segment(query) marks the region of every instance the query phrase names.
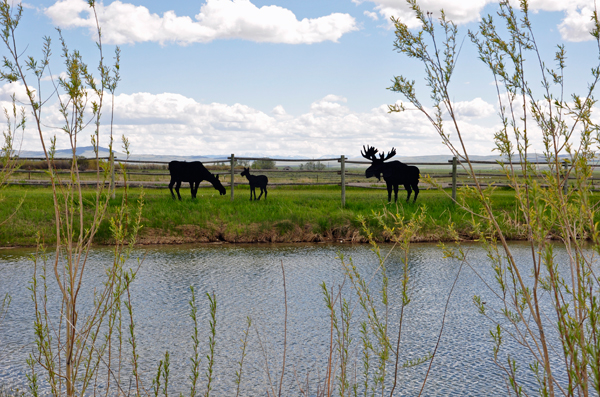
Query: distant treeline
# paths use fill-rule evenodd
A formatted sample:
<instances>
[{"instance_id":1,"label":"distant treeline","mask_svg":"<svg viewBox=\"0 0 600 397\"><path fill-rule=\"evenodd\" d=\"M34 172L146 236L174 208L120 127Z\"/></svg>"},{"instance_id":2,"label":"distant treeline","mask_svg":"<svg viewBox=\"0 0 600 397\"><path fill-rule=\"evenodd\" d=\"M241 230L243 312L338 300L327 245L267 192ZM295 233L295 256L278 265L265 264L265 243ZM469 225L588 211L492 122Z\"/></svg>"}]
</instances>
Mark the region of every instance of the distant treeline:
<instances>
[{"instance_id":1,"label":"distant treeline","mask_svg":"<svg viewBox=\"0 0 600 397\"><path fill-rule=\"evenodd\" d=\"M49 168L45 159L41 159L39 160L19 160L16 165L19 169L26 170L45 170ZM92 170L97 168L97 160L93 159L77 158L78 169L82 171L88 170ZM72 160L66 160L62 159L60 160L53 160L52 163L54 169L66 170L71 169L72 165Z\"/></svg>"},{"instance_id":2,"label":"distant treeline","mask_svg":"<svg viewBox=\"0 0 600 397\"><path fill-rule=\"evenodd\" d=\"M263 170L276 169L276 161L268 159L254 160L256 161L242 160L235 160L234 165L235 169L241 169L244 167L249 167L253 169L259 169ZM158 163L122 163L125 169L130 170L160 170L164 171L168 170L168 164L159 164ZM22 170L43 170L47 169L47 163L43 157L38 160L19 160L16 165ZM93 170L97 168L97 159L77 158L78 167L80 171ZM310 161L303 164L299 164L298 169L300 170L315 171L324 170L327 166L319 161ZM54 169L66 170L71 169L72 160L63 159L59 160L53 160ZM207 164L206 168L210 170L229 170L231 166L230 162L225 161L212 164ZM118 162L117 158L114 162Z\"/></svg>"}]
</instances>

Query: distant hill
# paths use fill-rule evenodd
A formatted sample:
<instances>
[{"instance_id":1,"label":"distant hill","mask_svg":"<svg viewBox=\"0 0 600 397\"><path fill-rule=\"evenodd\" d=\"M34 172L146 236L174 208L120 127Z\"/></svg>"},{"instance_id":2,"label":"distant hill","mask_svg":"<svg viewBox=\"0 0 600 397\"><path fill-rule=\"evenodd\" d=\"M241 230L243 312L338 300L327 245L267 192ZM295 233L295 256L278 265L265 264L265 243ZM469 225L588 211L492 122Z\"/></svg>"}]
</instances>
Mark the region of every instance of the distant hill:
<instances>
[{"instance_id":1,"label":"distant hill","mask_svg":"<svg viewBox=\"0 0 600 397\"><path fill-rule=\"evenodd\" d=\"M228 155L185 156L177 155L131 154L129 160L146 161L170 161L174 160L187 161L227 160ZM451 155L404 156L396 155L393 159L401 161L405 163L447 163L453 159ZM92 146L77 147L77 156L88 158L95 158L95 154ZM278 156L272 158L305 159L313 158L316 160L328 158L336 158L340 156L339 154L329 154L315 158L309 155L303 156L292 156L288 157ZM496 161L501 160L501 157L496 155L474 155L469 158L474 161ZM44 153L41 151L21 151L20 157L44 158ZM62 149L56 151L56 158L70 158L72 154L71 149ZM101 147L99 150L99 157L109 157L109 152L108 148ZM115 159L125 159L126 155L115 150ZM362 156L350 157L349 160L356 161L366 161ZM539 161L544 161L543 157L539 154ZM568 155L562 155L561 158L568 158ZM240 155L240 157L255 157L253 156L246 156ZM537 155L533 154L533 159Z\"/></svg>"},{"instance_id":2,"label":"distant hill","mask_svg":"<svg viewBox=\"0 0 600 397\"><path fill-rule=\"evenodd\" d=\"M389 161L398 160L405 163L447 163L452 160L453 156L449 155L439 155L417 156L400 156L396 155ZM470 155L469 157L471 161L499 161L503 159L503 156L491 155ZM529 154L529 160L533 162L538 161L545 161L544 155L532 153L533 154ZM363 161L367 161L362 157L354 157L350 160ZM571 156L567 155L560 155L559 158L568 158Z\"/></svg>"},{"instance_id":3,"label":"distant hill","mask_svg":"<svg viewBox=\"0 0 600 397\"><path fill-rule=\"evenodd\" d=\"M146 161L165 161L178 160L197 161L218 159L222 159L226 160L227 155L217 156L190 156L168 155L138 154L134 154L129 157L130 160ZM84 147L78 147L75 155L86 158L95 158L96 156L92 146L88 146ZM20 151L20 157L39 158L44 158L44 151ZM70 158L72 155L72 149L62 149L56 151L55 158ZM98 151L98 157L109 157L109 149L101 146ZM118 151L114 151L116 159L125 159L126 155Z\"/></svg>"},{"instance_id":4,"label":"distant hill","mask_svg":"<svg viewBox=\"0 0 600 397\"><path fill-rule=\"evenodd\" d=\"M96 156L92 146L88 146L86 147L78 147L76 151L76 155L81 157L90 158L95 158ZM26 151L24 150L20 152L20 157L41 158L45 157L44 152L42 151ZM72 157L72 149L61 149L56 151L55 158L68 158ZM109 152L108 148L99 147L99 157L109 157ZM115 151L115 155L118 156L121 154Z\"/></svg>"}]
</instances>

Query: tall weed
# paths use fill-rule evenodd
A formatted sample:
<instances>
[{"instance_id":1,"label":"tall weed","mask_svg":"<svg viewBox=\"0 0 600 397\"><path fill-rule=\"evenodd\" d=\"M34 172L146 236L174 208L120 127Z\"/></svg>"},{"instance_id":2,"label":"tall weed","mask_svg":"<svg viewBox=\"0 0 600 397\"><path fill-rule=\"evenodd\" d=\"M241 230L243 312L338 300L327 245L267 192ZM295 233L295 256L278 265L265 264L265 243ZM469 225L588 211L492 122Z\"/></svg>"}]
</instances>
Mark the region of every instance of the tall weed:
<instances>
[{"instance_id":1,"label":"tall weed","mask_svg":"<svg viewBox=\"0 0 600 397\"><path fill-rule=\"evenodd\" d=\"M395 76L390 90L401 93L408 102L389 106L390 112L402 112L410 108L418 110L431 120L431 125L474 182L475 187L462 189L456 206L471 214L470 224L474 234L487 250L496 276L496 285L488 287L502 309L493 310L477 295L473 299L480 313L490 319L493 359L506 377L507 391L518 396L528 392L523 389L526 379L536 379L540 396L600 394L600 373L597 362L600 352L596 336L598 330L600 283L597 276L600 247L598 224L595 220L596 206L591 199L592 165L600 145L598 125L593 117L596 101L593 94L600 79L600 64L592 67L589 84L582 94L566 97L566 51L564 45L557 45L552 62L544 62L545 50L539 46L530 17L529 1L522 0L517 8L509 1L500 1L496 20L491 14L482 18L476 31L469 31L468 36L477 49L479 58L493 75L498 102L500 128L494 133L495 149L503 159L500 164L516 198L515 216L530 245L531 261L526 264L517 262L508 241L513 225L505 220L491 199L491 189L484 189L470 158L467 139L450 90L453 74L458 64L458 27L442 12L438 20L423 11L416 0L408 0L409 4L421 25L414 34L403 21L392 17L396 30L395 47L397 51L422 63L432 104L427 107L419 98L414 81L404 76ZM517 362L502 350L508 337L531 353L532 362ZM560 240L568 253L568 263L557 263L551 238ZM593 25L590 38L598 42L600 56L600 23L595 9L591 16ZM445 253L469 264L468 258L461 247L447 247ZM535 139L543 145L543 154L537 155L531 147ZM556 312L547 314L542 308L547 301ZM540 87L534 87L534 81L541 81Z\"/></svg>"}]
</instances>

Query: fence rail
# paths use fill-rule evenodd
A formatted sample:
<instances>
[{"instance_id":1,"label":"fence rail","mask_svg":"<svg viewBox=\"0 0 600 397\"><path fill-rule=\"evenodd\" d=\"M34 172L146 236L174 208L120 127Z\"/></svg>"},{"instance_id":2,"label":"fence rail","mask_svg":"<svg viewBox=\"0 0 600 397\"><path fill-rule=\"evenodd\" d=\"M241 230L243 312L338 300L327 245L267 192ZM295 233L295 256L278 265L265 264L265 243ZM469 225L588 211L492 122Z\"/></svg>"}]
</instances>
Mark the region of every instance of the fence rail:
<instances>
[{"instance_id":1,"label":"fence rail","mask_svg":"<svg viewBox=\"0 0 600 397\"><path fill-rule=\"evenodd\" d=\"M355 177L364 177L364 173L346 169L348 165L370 165L371 161L349 160L344 156L320 159L275 158L265 157L237 157L232 154L225 159L201 161L205 164L209 165L221 164L227 168L211 170L215 175L230 176L230 185L231 201L235 196L235 187L249 183L234 179L239 170L235 168L239 161L270 161L282 163L338 163L339 167L323 169L312 169L308 170L295 168L275 169L256 169L252 172L264 173L273 175L272 186L341 186L341 205L345 206L347 186L383 189L385 188L358 181L357 183ZM459 172L458 166L467 164L455 157L447 162L414 162L409 164L417 166L452 167L447 173L443 172L427 173L428 177L435 179L452 179L446 186L452 187L452 197L456 200L457 187L474 185L468 180L472 177L470 173ZM127 182L132 186L143 186L153 188L165 188L167 183L163 178L171 175L163 169L154 170L126 170L128 175L146 178L145 180L135 180L131 179ZM31 180L32 175L47 174L47 170L29 169L16 169L15 173L28 174L28 180L13 180L8 183L24 185L39 185L50 182L47 180ZM105 157L99 157L100 160L116 161L125 164L166 165L169 161L141 160L134 160ZM485 179L506 178L506 173L476 171L474 176ZM569 163L561 160L563 185L565 192L568 187L568 181L577 178L569 176L567 171ZM123 171L113 166L110 181L111 186L120 187L123 183L115 180L115 175L121 175ZM316 176L316 181L304 182L294 182L293 174ZM484 186L511 186L501 181L484 181L479 184ZM494 165L501 165L498 161L473 160L471 164ZM46 158L18 157L18 161L45 161ZM97 170L81 170L82 175L97 174ZM71 171L57 169L53 171L58 174L67 174ZM73 161L73 158L55 158L56 161ZM528 162L534 165L549 165L545 162ZM588 178L592 181L600 181L600 176ZM84 184L94 185L96 182L85 180ZM600 167L599 163L593 163L591 167ZM286 179L286 174L292 174L291 178ZM319 182L319 175L324 175L323 179ZM95 158L87 158L83 160L95 160ZM516 177L524 177L521 172ZM512 163L517 166L522 163ZM349 181L348 177L356 182Z\"/></svg>"}]
</instances>

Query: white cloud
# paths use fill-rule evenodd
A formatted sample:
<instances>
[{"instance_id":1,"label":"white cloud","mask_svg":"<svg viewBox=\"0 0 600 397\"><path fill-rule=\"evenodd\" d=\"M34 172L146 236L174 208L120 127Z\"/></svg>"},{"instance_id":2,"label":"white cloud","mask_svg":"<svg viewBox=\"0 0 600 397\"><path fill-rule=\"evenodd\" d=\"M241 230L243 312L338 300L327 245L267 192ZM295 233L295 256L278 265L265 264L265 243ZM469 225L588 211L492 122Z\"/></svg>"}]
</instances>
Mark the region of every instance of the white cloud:
<instances>
[{"instance_id":1,"label":"white cloud","mask_svg":"<svg viewBox=\"0 0 600 397\"><path fill-rule=\"evenodd\" d=\"M577 42L591 40L592 38L590 31L594 28L594 24L591 20L591 16L593 15L594 9L589 7L584 6L584 7L568 10L565 17L559 26L559 30L562 36L565 40Z\"/></svg>"},{"instance_id":2,"label":"white cloud","mask_svg":"<svg viewBox=\"0 0 600 397\"><path fill-rule=\"evenodd\" d=\"M331 102L342 102L346 103L347 102L347 98L344 97L331 94L330 94L326 96L320 101Z\"/></svg>"},{"instance_id":3,"label":"white cloud","mask_svg":"<svg viewBox=\"0 0 600 397\"><path fill-rule=\"evenodd\" d=\"M28 103L28 98L25 87L21 82L18 81L13 83L7 83L1 86L0 87L0 101L8 103L10 102L10 107L12 107L12 95L15 95L15 99L20 103ZM7 106L3 104L4 108Z\"/></svg>"},{"instance_id":4,"label":"white cloud","mask_svg":"<svg viewBox=\"0 0 600 397\"><path fill-rule=\"evenodd\" d=\"M528 5L531 12L547 11L552 12L564 12L564 17L558 27L563 39L569 41L583 41L593 39L589 32L593 26L590 19L594 9L594 0L531 0ZM423 0L418 2L423 12L432 11L435 17L439 17L439 11L443 9L448 18L459 24L469 23L480 19L483 8L488 4L497 2L497 0L465 0L461 1L449 0ZM404 0L364 0L375 4L375 10L384 18L388 20L392 16L397 17L411 28L415 28L420 25L414 13ZM519 3L515 0L510 0L514 7L518 7ZM392 27L390 22L387 27Z\"/></svg>"},{"instance_id":5,"label":"white cloud","mask_svg":"<svg viewBox=\"0 0 600 397\"><path fill-rule=\"evenodd\" d=\"M448 18L459 24L471 22L476 20L480 17L480 13L487 4L496 0L464 0L460 1L448 0L424 0L419 2L421 9L425 12L429 11L433 12L435 16L439 15L439 11L443 8ZM375 10L385 19L389 21L391 16L397 17L411 28L415 28L421 25L416 18L414 13L406 1L400 0L367 0L375 4Z\"/></svg>"},{"instance_id":6,"label":"white cloud","mask_svg":"<svg viewBox=\"0 0 600 397\"><path fill-rule=\"evenodd\" d=\"M49 75L42 77L41 81L49 81L56 80L56 81L60 78L61 78L66 80L68 77L67 73L63 71L64 72L59 73L59 75Z\"/></svg>"},{"instance_id":7,"label":"white cloud","mask_svg":"<svg viewBox=\"0 0 600 397\"><path fill-rule=\"evenodd\" d=\"M289 116L282 105L278 105L270 112L276 117L284 117Z\"/></svg>"},{"instance_id":8,"label":"white cloud","mask_svg":"<svg viewBox=\"0 0 600 397\"><path fill-rule=\"evenodd\" d=\"M97 3L97 11L105 42L111 44L119 44L151 41L160 43L175 42L183 45L198 42L208 42L218 39L241 39L262 42L297 44L307 44L328 41L337 42L342 35L358 29L355 19L348 14L336 13L317 18L298 20L292 11L278 6L265 6L258 8L248 0L207 0L193 20L188 16L177 16L174 11L166 11L162 17L143 6L137 6L116 0L109 4ZM96 23L85 0L59 0L44 11L55 24L63 28L85 27L94 35Z\"/></svg>"},{"instance_id":9,"label":"white cloud","mask_svg":"<svg viewBox=\"0 0 600 397\"><path fill-rule=\"evenodd\" d=\"M306 156L315 157L334 154L360 158L360 149L367 144L386 150L396 146L399 156L441 154L448 153L437 134L423 115L414 109L401 113L388 113L387 105L382 105L365 112L356 112L343 105L348 99L335 95L329 95L311 104L305 113L298 115L289 115L281 105L276 106L269 114L242 104L200 103L191 98L172 93L154 94L142 93L116 95L114 125L114 135L119 138L123 133L130 140L132 152L136 154L148 153L170 155L207 155L235 153L239 155L282 156ZM474 117L483 117L486 113L486 103L478 99L473 101L456 103L461 110L461 126L474 153L488 154L493 146L493 129L491 125L480 125L472 122ZM69 146L66 136L56 128L63 124L56 104L51 104L45 109L43 122L47 140L56 133L58 141L57 148L65 148ZM27 130L23 150L40 150L39 140L34 130ZM101 130L101 145L107 145L108 107L105 113L105 123ZM88 146L92 125L79 136L79 146ZM0 86L0 92L5 91L7 86Z\"/></svg>"},{"instance_id":10,"label":"white cloud","mask_svg":"<svg viewBox=\"0 0 600 397\"><path fill-rule=\"evenodd\" d=\"M406 103L407 110L401 113L388 113L388 105L382 105L365 112L355 112L339 103L347 99L332 94L311 104L308 111L296 116L288 114L280 104L269 114L242 104L201 103L179 94L167 93L159 94L137 93L132 95L122 94L116 97L113 133L115 137L126 136L131 143L131 150L135 154L188 155L219 155L233 153L242 156L291 156L316 157L343 154L350 157L360 157L361 145L372 145L385 152L396 146L399 156L436 155L449 153L437 133L423 114ZM495 108L478 97L471 101L455 102L455 107L462 136L470 154L491 154L494 147L494 133L500 126L494 114ZM57 104L47 104L42 122L46 141L56 134L58 149L70 147L66 135L59 130L63 123ZM23 150L41 150L38 135L30 121L24 137ZM532 151L543 152L541 133L534 123L529 123L528 132ZM19 87L6 84L0 87L0 106L10 107L6 94ZM106 147L109 119L107 102L105 110L100 144ZM79 146L89 146L93 124L77 138ZM451 141L458 145L457 136L452 123L446 122L445 127ZM518 97L515 104L518 117L521 108ZM600 109L594 108L593 119L597 120Z\"/></svg>"},{"instance_id":11,"label":"white cloud","mask_svg":"<svg viewBox=\"0 0 600 397\"><path fill-rule=\"evenodd\" d=\"M377 13L365 10L363 14L375 21L379 20Z\"/></svg>"},{"instance_id":12,"label":"white cloud","mask_svg":"<svg viewBox=\"0 0 600 397\"><path fill-rule=\"evenodd\" d=\"M349 109L341 105L337 102L347 102L347 98L339 96L330 94L325 97L319 101L315 102L311 104L311 111L316 114L341 115L349 113Z\"/></svg>"},{"instance_id":13,"label":"white cloud","mask_svg":"<svg viewBox=\"0 0 600 397\"><path fill-rule=\"evenodd\" d=\"M453 108L455 112L458 117L473 118L482 118L487 117L493 115L495 111L494 106L486 102L480 98L476 98L470 101L463 101L454 103Z\"/></svg>"}]
</instances>

